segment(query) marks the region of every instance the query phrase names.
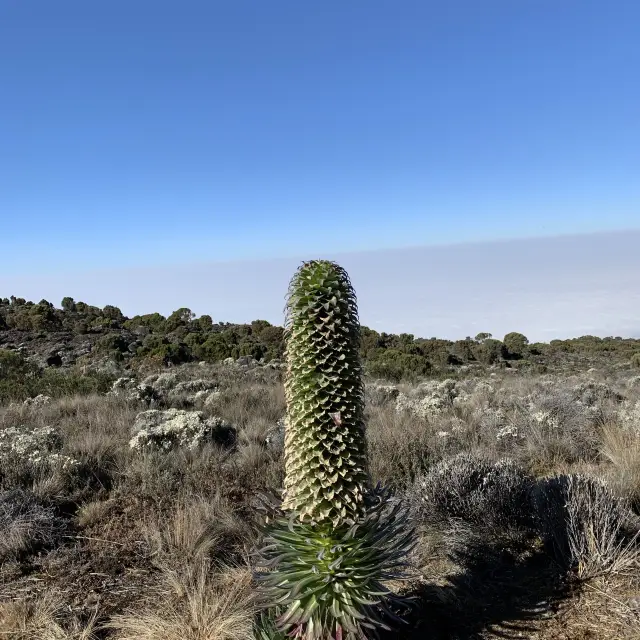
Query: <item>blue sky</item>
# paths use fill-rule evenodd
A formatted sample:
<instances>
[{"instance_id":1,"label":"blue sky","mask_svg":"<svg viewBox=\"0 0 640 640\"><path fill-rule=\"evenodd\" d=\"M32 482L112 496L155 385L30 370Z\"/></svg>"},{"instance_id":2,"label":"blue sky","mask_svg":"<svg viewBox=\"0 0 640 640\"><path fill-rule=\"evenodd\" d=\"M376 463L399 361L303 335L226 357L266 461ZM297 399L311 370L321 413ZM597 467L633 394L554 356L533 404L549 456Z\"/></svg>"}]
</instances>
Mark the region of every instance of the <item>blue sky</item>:
<instances>
[{"instance_id":1,"label":"blue sky","mask_svg":"<svg viewBox=\"0 0 640 640\"><path fill-rule=\"evenodd\" d=\"M640 227L640 37L640 6L636 1L502 0L435 2L371 0L304 2L117 0L90 3L83 0L3 0L0 4L0 211L3 241L0 268L20 273L127 265L178 264L193 261L260 258Z\"/></svg>"},{"instance_id":2,"label":"blue sky","mask_svg":"<svg viewBox=\"0 0 640 640\"><path fill-rule=\"evenodd\" d=\"M131 312L163 310L169 300L224 319L248 320L269 315L256 303L249 309L232 302L248 272L305 258L376 251L384 264L393 248L489 242L474 260L487 259L498 240L640 228L640 4L634 0L501 0L300 2L121 0L0 0L0 293L51 299L68 283L65 293L92 303L130 301ZM166 266L185 274L208 273L228 281L230 291L197 295L173 277L168 291ZM416 291L434 279L447 287L447 268L417 259L415 264L401 262ZM535 281L536 262L518 262L517 243L511 245L508 269L513 282ZM131 299L129 276L150 269L144 305ZM379 316L389 323L389 328L415 323L410 308L389 317L382 299ZM613 261L617 245L602 240L608 248L599 259L601 273L620 274ZM478 267L461 244L455 263L471 280ZM576 273L576 263L557 258L555 270ZM120 297L106 284L109 272L122 288ZM96 283L88 293L78 278ZM565 300L581 290L565 290ZM417 324L432 335L428 323Z\"/></svg>"}]
</instances>

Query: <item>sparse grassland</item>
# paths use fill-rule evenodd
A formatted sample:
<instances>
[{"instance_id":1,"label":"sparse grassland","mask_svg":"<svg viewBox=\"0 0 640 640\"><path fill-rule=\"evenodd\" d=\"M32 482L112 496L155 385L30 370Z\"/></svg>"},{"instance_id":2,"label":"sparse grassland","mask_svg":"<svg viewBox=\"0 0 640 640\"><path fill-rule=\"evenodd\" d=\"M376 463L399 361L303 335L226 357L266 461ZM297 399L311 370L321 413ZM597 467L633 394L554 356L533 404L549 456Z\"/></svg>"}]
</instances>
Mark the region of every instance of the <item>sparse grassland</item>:
<instances>
[{"instance_id":1,"label":"sparse grassland","mask_svg":"<svg viewBox=\"0 0 640 640\"><path fill-rule=\"evenodd\" d=\"M254 503L259 492L283 486L282 419L285 410L280 371L275 368L185 364L143 379L119 382L111 392L3 405L0 410L0 637L23 639L245 640L251 637L255 610L252 554L259 545L259 515ZM640 386L632 368L621 367L568 374L511 373L499 368L480 376L400 386L369 380L366 387L367 454L373 479L390 485L410 504L421 535L412 557L413 580L393 587L416 596L416 606L403 614L408 623L388 638L475 638L488 637L567 638L637 638L640 632L640 572L638 546L640 494ZM167 437L137 447L134 430L149 410L168 417ZM198 416L202 430L195 442L173 438L190 424L162 412L172 408ZM232 426L232 435L216 432L216 418Z\"/></svg>"}]
</instances>

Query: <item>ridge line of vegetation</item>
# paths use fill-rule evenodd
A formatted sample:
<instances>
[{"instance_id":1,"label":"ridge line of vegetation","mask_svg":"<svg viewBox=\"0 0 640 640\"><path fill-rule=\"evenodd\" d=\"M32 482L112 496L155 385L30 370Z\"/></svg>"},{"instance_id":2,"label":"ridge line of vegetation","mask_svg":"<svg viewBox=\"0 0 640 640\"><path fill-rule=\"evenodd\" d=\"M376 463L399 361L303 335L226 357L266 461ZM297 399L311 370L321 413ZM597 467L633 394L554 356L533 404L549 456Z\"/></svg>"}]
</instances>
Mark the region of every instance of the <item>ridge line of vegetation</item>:
<instances>
[{"instance_id":1,"label":"ridge line of vegetation","mask_svg":"<svg viewBox=\"0 0 640 640\"><path fill-rule=\"evenodd\" d=\"M163 367L196 361L212 363L241 358L276 364L282 359L284 351L283 327L273 325L262 319L246 324L215 322L210 315L196 316L189 308L183 307L166 316L156 313L126 317L117 306L107 305L102 308L64 297L60 309L44 299L36 303L12 296L0 299L0 380L10 370L20 371L23 379L31 362L39 362L40 368L80 366L84 372L96 373L95 362L108 360L120 369L135 370L142 368ZM414 381L421 378L448 376L472 367L483 370L490 366L519 369L539 373L572 364L581 368L591 359L624 362L640 367L640 339L613 337L602 338L588 335L577 338L531 343L522 333L510 332L500 341L487 332L455 341L436 338L418 338L409 333L394 334L376 331L363 326L361 333L361 354L367 376L395 381Z\"/></svg>"}]
</instances>

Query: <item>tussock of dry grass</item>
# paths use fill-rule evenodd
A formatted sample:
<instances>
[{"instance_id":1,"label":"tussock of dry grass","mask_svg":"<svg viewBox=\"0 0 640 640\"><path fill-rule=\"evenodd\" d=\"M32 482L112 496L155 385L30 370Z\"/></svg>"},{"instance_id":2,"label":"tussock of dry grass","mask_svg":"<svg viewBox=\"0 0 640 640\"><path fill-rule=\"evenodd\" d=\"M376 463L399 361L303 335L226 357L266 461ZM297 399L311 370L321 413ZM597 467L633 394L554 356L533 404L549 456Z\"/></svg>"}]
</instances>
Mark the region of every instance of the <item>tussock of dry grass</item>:
<instances>
[{"instance_id":1,"label":"tussock of dry grass","mask_svg":"<svg viewBox=\"0 0 640 640\"><path fill-rule=\"evenodd\" d=\"M604 576L585 584L581 592L576 592L571 600L558 613L551 624L546 627L540 635L540 640L610 640L638 640L640 625L640 582L637 576Z\"/></svg>"},{"instance_id":2,"label":"tussock of dry grass","mask_svg":"<svg viewBox=\"0 0 640 640\"><path fill-rule=\"evenodd\" d=\"M156 605L142 612L131 612L115 616L107 627L114 630L116 640L246 640L251 638L254 612L252 603L253 599L250 584L250 575L245 572L233 572L232 577L217 578L209 574L207 565L202 564L188 575L166 572L163 577L164 581L163 588L157 595Z\"/></svg>"},{"instance_id":3,"label":"tussock of dry grass","mask_svg":"<svg viewBox=\"0 0 640 640\"><path fill-rule=\"evenodd\" d=\"M76 622L67 625L63 623L65 604L63 598L50 592L35 600L17 600L0 603L0 637L12 640L97 640L95 620L95 615L90 617L89 621L84 624Z\"/></svg>"},{"instance_id":4,"label":"tussock of dry grass","mask_svg":"<svg viewBox=\"0 0 640 640\"><path fill-rule=\"evenodd\" d=\"M534 491L534 503L537 508L543 539L548 542L553 553L560 565L575 570L578 577L584 579L605 575L619 575L640 570L640 551L638 522L625 503L612 494L607 485L599 479L577 475L559 475L539 482Z\"/></svg>"},{"instance_id":5,"label":"tussock of dry grass","mask_svg":"<svg viewBox=\"0 0 640 640\"><path fill-rule=\"evenodd\" d=\"M218 493L210 499L185 496L168 515L146 523L144 527L144 534L157 563L164 567L175 565L176 561L182 567L207 558L216 558L248 555L253 533L247 522L240 518L228 501Z\"/></svg>"},{"instance_id":6,"label":"tussock of dry grass","mask_svg":"<svg viewBox=\"0 0 640 640\"><path fill-rule=\"evenodd\" d=\"M113 507L113 500L95 500L84 504L79 508L76 517L77 524L81 528L89 527L104 520L106 518Z\"/></svg>"},{"instance_id":7,"label":"tussock of dry grass","mask_svg":"<svg viewBox=\"0 0 640 640\"><path fill-rule=\"evenodd\" d=\"M602 431L602 445L601 452L603 457L613 465L613 470L611 474L611 480L616 489L633 504L640 505L640 424L637 432L626 430L615 424L607 424Z\"/></svg>"},{"instance_id":8,"label":"tussock of dry grass","mask_svg":"<svg viewBox=\"0 0 640 640\"><path fill-rule=\"evenodd\" d=\"M215 407L215 413L242 429L243 429L258 416L273 424L285 414L285 403L283 389L279 386L256 383L247 384L225 389Z\"/></svg>"},{"instance_id":9,"label":"tussock of dry grass","mask_svg":"<svg viewBox=\"0 0 640 640\"><path fill-rule=\"evenodd\" d=\"M435 450L439 443L434 440L433 429L387 407L369 408L367 419L367 434L369 451L370 471L373 479L377 482L401 484L415 477L428 468L435 458Z\"/></svg>"}]
</instances>

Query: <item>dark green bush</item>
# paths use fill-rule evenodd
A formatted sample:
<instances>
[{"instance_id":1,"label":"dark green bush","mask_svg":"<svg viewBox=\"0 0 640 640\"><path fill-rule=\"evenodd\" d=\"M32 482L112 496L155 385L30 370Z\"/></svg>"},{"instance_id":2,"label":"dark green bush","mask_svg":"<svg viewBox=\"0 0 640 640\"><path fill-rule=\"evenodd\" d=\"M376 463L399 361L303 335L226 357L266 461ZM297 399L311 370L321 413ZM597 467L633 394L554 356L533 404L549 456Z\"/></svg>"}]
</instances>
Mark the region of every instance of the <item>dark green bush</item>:
<instances>
[{"instance_id":1,"label":"dark green bush","mask_svg":"<svg viewBox=\"0 0 640 640\"><path fill-rule=\"evenodd\" d=\"M164 329L165 317L158 313L151 313L153 314L138 315L124 322L123 326L127 329L132 330L138 327L145 327L157 332L161 332Z\"/></svg>"},{"instance_id":2,"label":"dark green bush","mask_svg":"<svg viewBox=\"0 0 640 640\"><path fill-rule=\"evenodd\" d=\"M28 372L30 367L21 354L17 352L5 349L0 349L0 379L5 379L11 377L15 377L24 375Z\"/></svg>"},{"instance_id":3,"label":"dark green bush","mask_svg":"<svg viewBox=\"0 0 640 640\"><path fill-rule=\"evenodd\" d=\"M201 317L194 321L194 323L197 327L199 331L203 332L207 332L211 330L213 326L213 322L210 315L205 314L201 316Z\"/></svg>"},{"instance_id":4,"label":"dark green bush","mask_svg":"<svg viewBox=\"0 0 640 640\"><path fill-rule=\"evenodd\" d=\"M30 335L18 341L28 343L29 338L46 338L48 333L65 332L56 342L70 340L67 332L92 344L94 353L120 361L126 360L131 337L122 337L123 329L145 339L131 364L136 365L144 359L154 358L159 364L176 364L194 359L216 362L231 357L250 356L260 360L282 360L284 353L283 328L261 319L242 325L214 321L206 314L195 320L190 308L181 307L166 318L158 312L126 318L118 307L107 305L102 308L65 296L59 310L46 300L36 303L13 296L0 299L0 331L23 332ZM640 340L609 337L583 336L579 338L531 344L523 333L509 332L501 343L486 332L454 342L435 338L423 339L408 333L394 335L361 327L360 355L370 375L397 381L418 379L423 376L456 375L452 368L471 362L489 366L508 360L519 360L518 369L563 366L601 355L640 367ZM15 343L16 335L9 335L5 341Z\"/></svg>"},{"instance_id":5,"label":"dark green bush","mask_svg":"<svg viewBox=\"0 0 640 640\"><path fill-rule=\"evenodd\" d=\"M484 364L490 365L496 363L506 356L508 355L505 347L503 343L497 340L490 338L488 338L475 345L473 352L475 359Z\"/></svg>"},{"instance_id":6,"label":"dark green bush","mask_svg":"<svg viewBox=\"0 0 640 640\"><path fill-rule=\"evenodd\" d=\"M171 364L175 365L188 362L192 359L192 355L187 345L183 343L178 344L169 342L167 338L161 335L151 334L144 339L142 346L138 348L136 354L138 358L143 359L147 358L155 360L165 365Z\"/></svg>"},{"instance_id":7,"label":"dark green bush","mask_svg":"<svg viewBox=\"0 0 640 640\"><path fill-rule=\"evenodd\" d=\"M187 308L180 308L172 313L166 320L164 324L164 331L167 333L174 331L179 327L185 327L190 324L195 316L191 310Z\"/></svg>"},{"instance_id":8,"label":"dark green bush","mask_svg":"<svg viewBox=\"0 0 640 640\"><path fill-rule=\"evenodd\" d=\"M128 351L128 342L123 336L117 333L110 333L100 338L96 344L96 350L101 353L108 353L113 351L124 352Z\"/></svg>"},{"instance_id":9,"label":"dark green bush","mask_svg":"<svg viewBox=\"0 0 640 640\"><path fill-rule=\"evenodd\" d=\"M503 342L504 346L508 352L508 356L514 358L521 358L526 354L529 342L527 338L523 334L516 332L512 332L505 335Z\"/></svg>"},{"instance_id":10,"label":"dark green bush","mask_svg":"<svg viewBox=\"0 0 640 640\"><path fill-rule=\"evenodd\" d=\"M232 356L233 349L233 345L229 343L221 333L213 333L200 346L196 353L199 359L211 362L220 361Z\"/></svg>"},{"instance_id":11,"label":"dark green bush","mask_svg":"<svg viewBox=\"0 0 640 640\"><path fill-rule=\"evenodd\" d=\"M62 299L61 304L61 308L65 311L70 312L72 312L76 311L76 304L73 298L67 296Z\"/></svg>"},{"instance_id":12,"label":"dark green bush","mask_svg":"<svg viewBox=\"0 0 640 640\"><path fill-rule=\"evenodd\" d=\"M373 358L365 363L365 370L368 375L375 378L381 378L398 382L402 380L414 380L421 376L427 375L431 370L431 364L423 356L412 354L408 354L396 349L389 349L378 354Z\"/></svg>"}]
</instances>

